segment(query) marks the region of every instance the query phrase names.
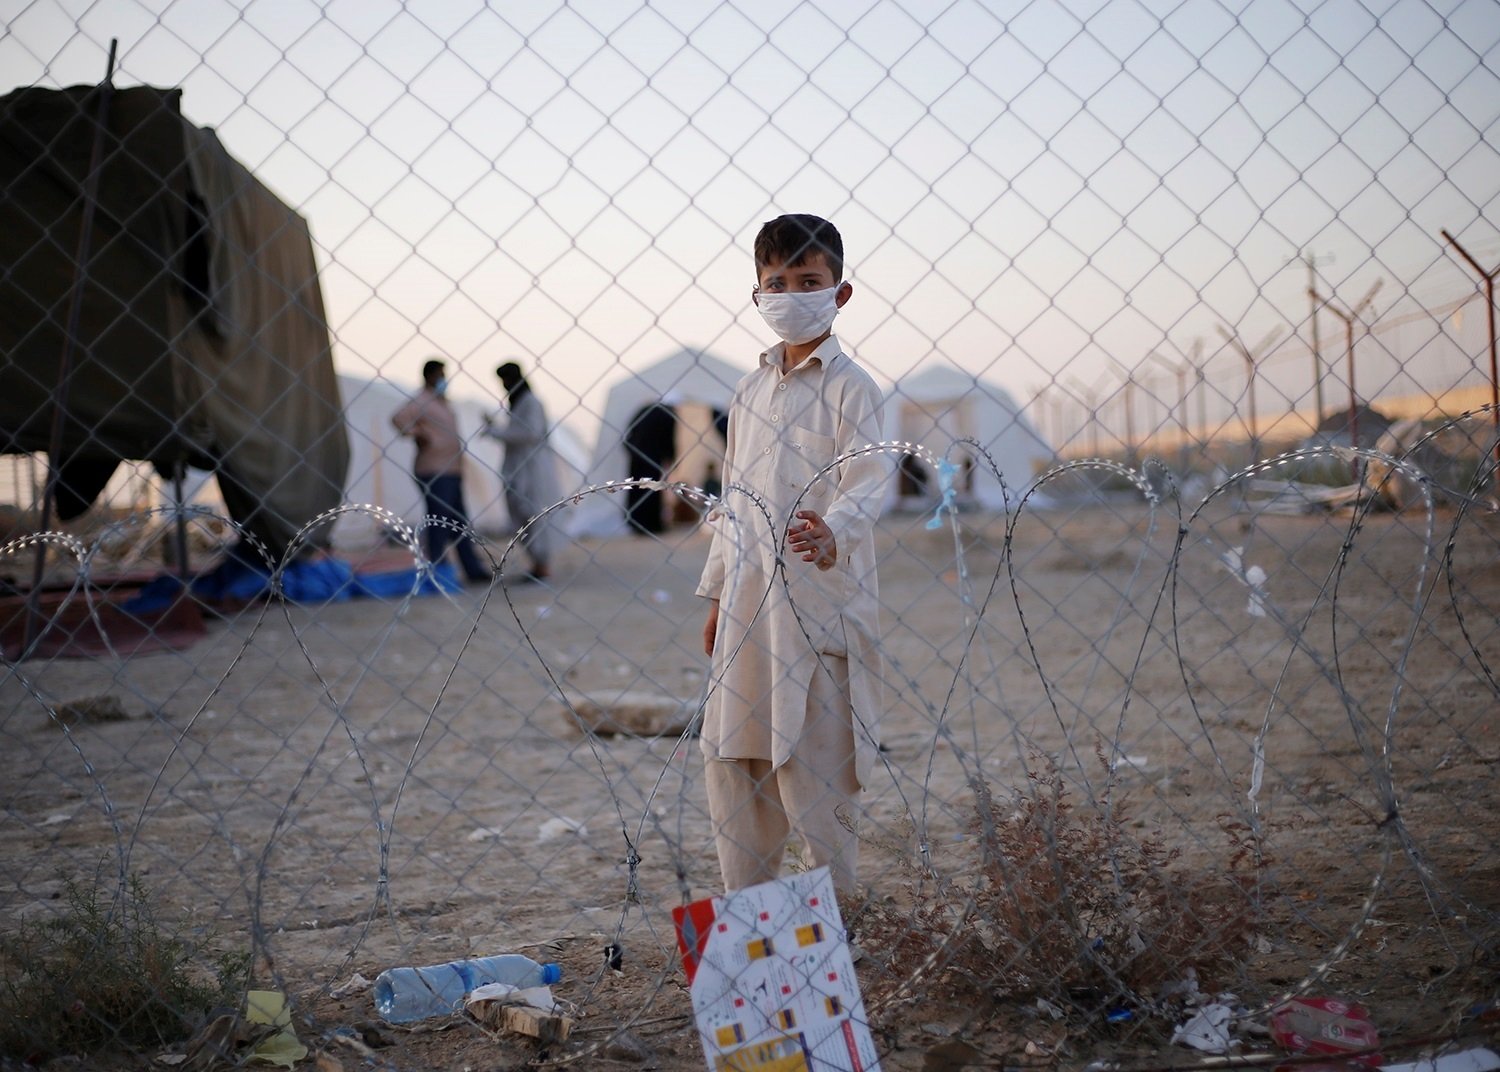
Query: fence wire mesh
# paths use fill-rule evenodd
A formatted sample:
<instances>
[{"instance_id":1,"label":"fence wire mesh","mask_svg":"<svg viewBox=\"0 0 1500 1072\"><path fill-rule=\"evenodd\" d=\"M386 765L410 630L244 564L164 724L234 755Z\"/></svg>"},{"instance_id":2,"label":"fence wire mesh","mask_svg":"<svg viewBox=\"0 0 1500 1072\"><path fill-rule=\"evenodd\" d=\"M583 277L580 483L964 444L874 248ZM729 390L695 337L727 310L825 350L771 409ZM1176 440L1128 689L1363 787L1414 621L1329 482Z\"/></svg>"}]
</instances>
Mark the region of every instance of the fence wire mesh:
<instances>
[{"instance_id":1,"label":"fence wire mesh","mask_svg":"<svg viewBox=\"0 0 1500 1072\"><path fill-rule=\"evenodd\" d=\"M1494 280L1500 260L1500 11L1490 0L1086 2L361 3L15 2L0 37L0 399L3 612L0 1035L5 1061L210 1069L265 1059L338 1067L1156 1068L1295 1060L1285 1016L1325 997L1366 1009L1380 1043L1364 1043L1359 1008L1328 1029L1367 1066L1497 1041L1500 592ZM859 992L820 953L726 976L728 1015L698 1023L672 910L722 892L736 850L790 874L831 861L839 889L813 945L845 939ZM751 299L787 289L751 257L758 227L785 212L816 212L842 231L849 296L834 345L769 387L823 377L801 411L735 394L775 336ZM519 1022L478 1006L400 1026L379 1019L370 982L383 970L508 952L562 964L559 1014ZM812 847L782 859L774 817L734 826L711 749L726 710L772 698L797 710L791 761L752 743ZM789 533L802 507L829 517L839 560L821 572ZM705 651L705 577L724 564L718 647ZM844 711L841 744L812 749L815 703ZM872 1048L830 1057L830 1032L853 1018ZM863 791L844 796L864 739Z\"/></svg>"}]
</instances>

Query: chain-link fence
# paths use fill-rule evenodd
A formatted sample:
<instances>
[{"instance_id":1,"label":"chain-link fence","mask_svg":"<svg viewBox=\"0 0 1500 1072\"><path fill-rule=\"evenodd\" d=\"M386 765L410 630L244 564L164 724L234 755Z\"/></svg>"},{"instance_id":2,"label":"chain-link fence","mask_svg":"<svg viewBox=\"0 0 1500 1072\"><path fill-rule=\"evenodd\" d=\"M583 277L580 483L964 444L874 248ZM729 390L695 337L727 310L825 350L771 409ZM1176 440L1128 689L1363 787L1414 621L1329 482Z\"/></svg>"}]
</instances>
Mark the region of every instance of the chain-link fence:
<instances>
[{"instance_id":1,"label":"chain-link fence","mask_svg":"<svg viewBox=\"0 0 1500 1072\"><path fill-rule=\"evenodd\" d=\"M260 1057L331 1067L835 1068L1206 1067L1293 1059L1320 1041L1372 1063L1495 1041L1500 872L1494 275L1500 262L1500 10L1491 2L718 3L58 3L13 3L0 42L0 326L4 614L0 1035L6 1059L228 1067ZM806 848L784 870L828 864L838 893L795 939L851 959L857 993L824 953L769 957L776 926L730 897L716 909L763 945L723 978L727 1014L705 1018L672 911L781 864L783 811ZM562 965L558 1011L524 1017L485 1005L396 1027L379 1018L370 982L385 969L511 952ZM843 236L843 276L827 242L751 257L761 223L791 211L831 218ZM830 1060L826 1033L852 1022L873 1040ZM836 341L811 350L836 295Z\"/></svg>"}]
</instances>

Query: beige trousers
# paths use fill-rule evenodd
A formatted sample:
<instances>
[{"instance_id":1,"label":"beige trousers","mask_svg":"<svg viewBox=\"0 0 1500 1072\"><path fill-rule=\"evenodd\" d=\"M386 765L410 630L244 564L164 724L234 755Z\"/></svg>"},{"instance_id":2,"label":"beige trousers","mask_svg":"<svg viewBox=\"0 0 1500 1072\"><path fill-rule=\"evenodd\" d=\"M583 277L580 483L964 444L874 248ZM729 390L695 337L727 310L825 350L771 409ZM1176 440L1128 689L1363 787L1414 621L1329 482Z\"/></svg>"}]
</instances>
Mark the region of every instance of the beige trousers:
<instances>
[{"instance_id":1,"label":"beige trousers","mask_svg":"<svg viewBox=\"0 0 1500 1072\"><path fill-rule=\"evenodd\" d=\"M774 879L780 872L789 832L794 830L803 844L804 860L811 866L829 866L836 889L852 892L856 877L858 841L840 816L841 811L853 823L853 802L860 787L856 773L847 658L824 655L814 673L803 730L789 760L777 769L769 759L707 759L705 779L719 862L726 891Z\"/></svg>"}]
</instances>

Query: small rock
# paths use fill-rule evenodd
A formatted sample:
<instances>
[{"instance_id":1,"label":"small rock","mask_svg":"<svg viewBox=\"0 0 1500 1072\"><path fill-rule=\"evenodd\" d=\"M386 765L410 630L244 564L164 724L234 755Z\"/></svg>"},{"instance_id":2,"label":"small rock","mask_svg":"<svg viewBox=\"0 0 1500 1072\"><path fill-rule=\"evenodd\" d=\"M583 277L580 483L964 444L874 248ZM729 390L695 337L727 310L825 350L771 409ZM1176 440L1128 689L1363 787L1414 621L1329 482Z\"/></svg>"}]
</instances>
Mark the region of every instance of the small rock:
<instances>
[{"instance_id":1,"label":"small rock","mask_svg":"<svg viewBox=\"0 0 1500 1072\"><path fill-rule=\"evenodd\" d=\"M111 694L103 694L96 696L67 701L57 704L54 709L58 721L64 724L111 722L130 720L133 716L127 711L119 698Z\"/></svg>"},{"instance_id":2,"label":"small rock","mask_svg":"<svg viewBox=\"0 0 1500 1072\"><path fill-rule=\"evenodd\" d=\"M387 1048L394 1045L397 1039L381 1024L374 1021L363 1021L353 1025L365 1044L373 1049Z\"/></svg>"},{"instance_id":3,"label":"small rock","mask_svg":"<svg viewBox=\"0 0 1500 1072\"><path fill-rule=\"evenodd\" d=\"M563 816L557 816L549 819L539 825L538 834L538 842L542 843L553 840L566 834L574 834L581 838L587 837L586 827L582 822Z\"/></svg>"},{"instance_id":4,"label":"small rock","mask_svg":"<svg viewBox=\"0 0 1500 1072\"><path fill-rule=\"evenodd\" d=\"M570 692L567 704L557 704L557 713L570 733L582 736L584 726L597 735L606 737L619 735L649 737L681 734L692 721L696 707L672 696L641 691Z\"/></svg>"},{"instance_id":5,"label":"small rock","mask_svg":"<svg viewBox=\"0 0 1500 1072\"><path fill-rule=\"evenodd\" d=\"M639 1062L644 1062L650 1055L650 1051L639 1039L627 1032L622 1031L613 1037L603 1048L602 1055L609 1059Z\"/></svg>"},{"instance_id":6,"label":"small rock","mask_svg":"<svg viewBox=\"0 0 1500 1072\"><path fill-rule=\"evenodd\" d=\"M952 1038L929 1048L923 1054L923 1072L958 1072L963 1069L988 1067L990 1064L985 1054L971 1044L961 1039Z\"/></svg>"}]
</instances>

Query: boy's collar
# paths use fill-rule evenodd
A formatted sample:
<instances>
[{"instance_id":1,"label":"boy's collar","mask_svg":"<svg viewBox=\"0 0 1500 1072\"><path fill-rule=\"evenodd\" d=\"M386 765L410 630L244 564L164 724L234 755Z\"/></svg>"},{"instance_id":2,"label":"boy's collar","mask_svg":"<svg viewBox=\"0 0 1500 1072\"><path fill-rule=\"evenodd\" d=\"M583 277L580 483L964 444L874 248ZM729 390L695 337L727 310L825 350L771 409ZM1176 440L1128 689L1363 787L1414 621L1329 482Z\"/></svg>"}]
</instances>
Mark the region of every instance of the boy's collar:
<instances>
[{"instance_id":1,"label":"boy's collar","mask_svg":"<svg viewBox=\"0 0 1500 1072\"><path fill-rule=\"evenodd\" d=\"M843 351L836 334L830 334L810 355L797 365L798 369L804 368L814 362L826 367L833 363L834 359L841 355ZM759 355L760 366L770 366L783 371L786 343L778 342Z\"/></svg>"}]
</instances>

